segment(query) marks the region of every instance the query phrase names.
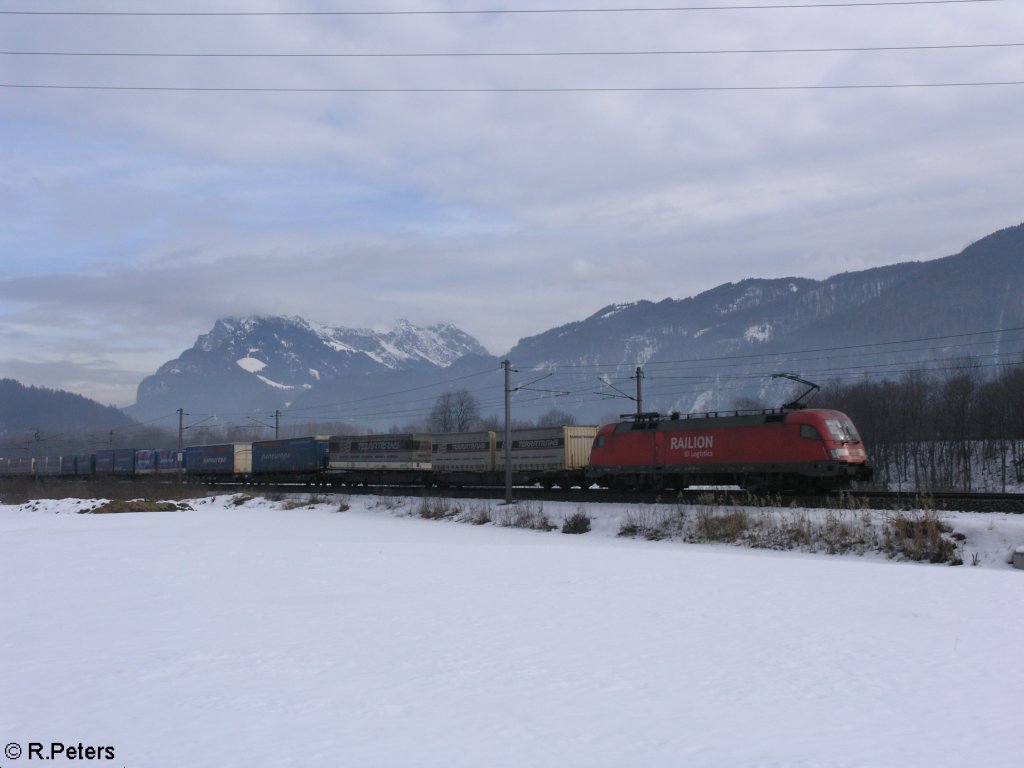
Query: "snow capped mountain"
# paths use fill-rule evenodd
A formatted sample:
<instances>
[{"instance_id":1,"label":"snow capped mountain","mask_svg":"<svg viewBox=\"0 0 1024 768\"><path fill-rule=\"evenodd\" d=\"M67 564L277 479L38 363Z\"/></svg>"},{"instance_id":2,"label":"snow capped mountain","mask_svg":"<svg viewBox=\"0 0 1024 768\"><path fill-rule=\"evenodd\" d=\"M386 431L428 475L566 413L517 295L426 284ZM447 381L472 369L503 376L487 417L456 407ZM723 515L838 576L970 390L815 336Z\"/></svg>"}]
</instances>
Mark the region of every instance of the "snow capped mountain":
<instances>
[{"instance_id":1,"label":"snow capped mountain","mask_svg":"<svg viewBox=\"0 0 1024 768\"><path fill-rule=\"evenodd\" d=\"M425 364L443 368L467 354L486 354L486 350L472 337L449 323L422 328L402 319L388 330L381 332L368 329L355 329L308 321L300 317L248 317L219 319L211 332L198 339L194 348L204 352L222 351L240 355L235 362L242 368L259 376L268 367L287 373L288 386L310 385L322 376L354 369L372 369L375 364L390 369L400 369ZM317 367L306 367L307 362L317 362Z\"/></svg>"},{"instance_id":2,"label":"snow capped mountain","mask_svg":"<svg viewBox=\"0 0 1024 768\"><path fill-rule=\"evenodd\" d=\"M309 321L299 317L266 317L222 318L177 359L167 363L140 384L136 405L127 410L143 418L190 403L202 403L204 411L272 410L290 405L306 393L338 386L343 380L391 371L428 371L446 368L465 355L487 355L487 351L472 337L449 323L422 328L403 319L387 330L354 329Z\"/></svg>"}]
</instances>

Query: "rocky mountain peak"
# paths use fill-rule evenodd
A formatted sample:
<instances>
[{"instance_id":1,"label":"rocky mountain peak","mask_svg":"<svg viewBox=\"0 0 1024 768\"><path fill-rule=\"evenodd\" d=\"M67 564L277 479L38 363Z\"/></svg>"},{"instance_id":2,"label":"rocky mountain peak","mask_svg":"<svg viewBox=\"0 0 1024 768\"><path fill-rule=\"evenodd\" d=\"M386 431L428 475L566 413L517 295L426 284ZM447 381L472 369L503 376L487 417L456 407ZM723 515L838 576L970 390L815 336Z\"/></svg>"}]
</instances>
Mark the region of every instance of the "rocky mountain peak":
<instances>
[{"instance_id":1,"label":"rocky mountain peak","mask_svg":"<svg viewBox=\"0 0 1024 768\"><path fill-rule=\"evenodd\" d=\"M470 335L447 323L423 328L403 319L384 331L336 326L292 316L222 317L177 359L169 362L140 384L136 407L129 410L142 412L200 398L223 407L271 411L294 402L305 393L332 386L332 382L354 375L363 376L390 371L443 369L466 355L488 354L482 345Z\"/></svg>"}]
</instances>

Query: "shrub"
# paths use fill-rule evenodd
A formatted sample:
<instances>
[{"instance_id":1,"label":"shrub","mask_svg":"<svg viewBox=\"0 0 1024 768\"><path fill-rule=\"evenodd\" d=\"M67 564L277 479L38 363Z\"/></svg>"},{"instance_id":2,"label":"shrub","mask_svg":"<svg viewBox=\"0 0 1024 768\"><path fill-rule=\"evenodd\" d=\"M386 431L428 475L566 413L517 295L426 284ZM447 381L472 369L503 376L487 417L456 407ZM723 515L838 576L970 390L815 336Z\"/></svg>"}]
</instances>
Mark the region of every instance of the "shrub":
<instances>
[{"instance_id":1,"label":"shrub","mask_svg":"<svg viewBox=\"0 0 1024 768\"><path fill-rule=\"evenodd\" d=\"M720 513L703 507L703 509L698 510L696 517L696 534L702 541L735 542L740 540L747 532L751 523L750 515L743 509L739 508Z\"/></svg>"},{"instance_id":2,"label":"shrub","mask_svg":"<svg viewBox=\"0 0 1024 768\"><path fill-rule=\"evenodd\" d=\"M902 555L911 560L938 563L946 562L953 563L958 560L956 543L946 536L953 532L952 526L939 519L934 510L925 509L915 513L897 512L889 517L885 523L883 535L884 551L891 557Z\"/></svg>"},{"instance_id":3,"label":"shrub","mask_svg":"<svg viewBox=\"0 0 1024 768\"><path fill-rule=\"evenodd\" d=\"M474 525L484 525L492 522L493 518L492 511L488 502L480 501L473 505L470 509L460 520L462 522L467 522Z\"/></svg>"},{"instance_id":4,"label":"shrub","mask_svg":"<svg viewBox=\"0 0 1024 768\"><path fill-rule=\"evenodd\" d=\"M437 520L453 518L462 513L463 509L462 505L449 499L432 497L433 498L423 497L420 501L416 514L421 518Z\"/></svg>"},{"instance_id":5,"label":"shrub","mask_svg":"<svg viewBox=\"0 0 1024 768\"><path fill-rule=\"evenodd\" d=\"M648 540L655 541L673 537L683 533L685 525L685 509L681 506L674 512L663 508L655 507L651 509L644 508L627 511L626 518L620 527L618 535L626 537L641 537Z\"/></svg>"},{"instance_id":6,"label":"shrub","mask_svg":"<svg viewBox=\"0 0 1024 768\"><path fill-rule=\"evenodd\" d=\"M561 532L567 534L583 534L591 531L591 518L581 509L569 517L564 519Z\"/></svg>"},{"instance_id":7,"label":"shrub","mask_svg":"<svg viewBox=\"0 0 1024 768\"><path fill-rule=\"evenodd\" d=\"M502 509L499 522L502 527L511 527L545 531L550 531L556 528L544 512L542 503L517 502Z\"/></svg>"},{"instance_id":8,"label":"shrub","mask_svg":"<svg viewBox=\"0 0 1024 768\"><path fill-rule=\"evenodd\" d=\"M376 497L376 499L373 503L373 507L390 511L394 511L403 507L404 505L404 499L400 497L389 495L381 495Z\"/></svg>"}]
</instances>

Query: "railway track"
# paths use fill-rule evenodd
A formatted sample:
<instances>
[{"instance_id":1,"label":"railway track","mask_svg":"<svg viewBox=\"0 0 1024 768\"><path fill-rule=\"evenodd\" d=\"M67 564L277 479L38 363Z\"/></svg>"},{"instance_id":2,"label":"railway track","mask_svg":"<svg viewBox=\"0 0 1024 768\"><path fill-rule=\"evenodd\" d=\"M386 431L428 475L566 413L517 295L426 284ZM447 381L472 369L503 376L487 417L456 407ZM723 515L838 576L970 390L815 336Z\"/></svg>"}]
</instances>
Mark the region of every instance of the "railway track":
<instances>
[{"instance_id":1,"label":"railway track","mask_svg":"<svg viewBox=\"0 0 1024 768\"><path fill-rule=\"evenodd\" d=\"M589 504L617 503L622 504L728 504L774 507L903 510L931 509L948 512L979 512L1024 514L1024 494L953 492L891 492L872 490L856 490L814 495L780 493L755 496L746 491L729 489L673 491L616 491L595 488L562 490L520 486L513 489L513 500ZM234 492L295 494L299 493L431 497L505 501L505 488L492 486L433 488L405 485L337 486L310 484L269 484L223 483L215 486L186 485L190 488ZM16 485L20 497L41 498L49 496L59 489L62 496L72 489L77 493L89 494L91 483L87 481L38 483L3 477L0 481L0 500ZM151 478L144 481L122 480L113 482L123 488L124 498L159 495L162 488L175 487L174 496L180 497L182 490L174 480L155 481ZM108 479L92 493L110 497L114 489Z\"/></svg>"}]
</instances>

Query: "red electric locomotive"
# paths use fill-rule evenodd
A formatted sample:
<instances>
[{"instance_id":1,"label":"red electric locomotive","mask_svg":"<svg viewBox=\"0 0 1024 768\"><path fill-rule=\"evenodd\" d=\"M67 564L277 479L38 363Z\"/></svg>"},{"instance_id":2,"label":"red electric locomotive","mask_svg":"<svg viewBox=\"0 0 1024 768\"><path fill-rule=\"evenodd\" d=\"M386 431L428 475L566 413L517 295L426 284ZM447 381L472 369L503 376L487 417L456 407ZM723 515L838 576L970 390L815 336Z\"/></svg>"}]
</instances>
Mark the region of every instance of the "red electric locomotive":
<instances>
[{"instance_id":1,"label":"red electric locomotive","mask_svg":"<svg viewBox=\"0 0 1024 768\"><path fill-rule=\"evenodd\" d=\"M675 415L644 414L600 429L594 441L587 478L600 486L624 489L682 489L694 485L737 485L750 490L818 490L848 488L853 480L869 480L872 474L860 436L849 417L835 410L784 410L754 413Z\"/></svg>"}]
</instances>

